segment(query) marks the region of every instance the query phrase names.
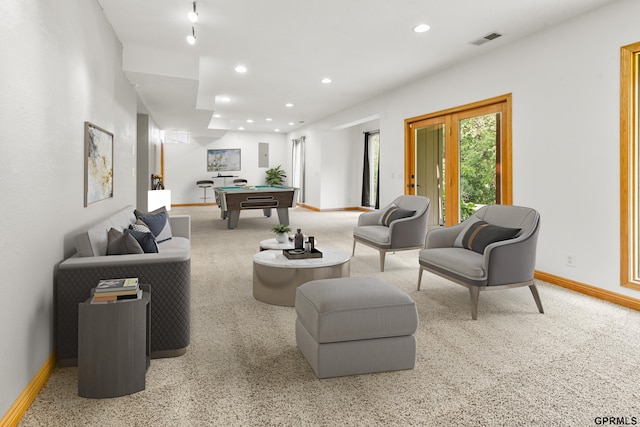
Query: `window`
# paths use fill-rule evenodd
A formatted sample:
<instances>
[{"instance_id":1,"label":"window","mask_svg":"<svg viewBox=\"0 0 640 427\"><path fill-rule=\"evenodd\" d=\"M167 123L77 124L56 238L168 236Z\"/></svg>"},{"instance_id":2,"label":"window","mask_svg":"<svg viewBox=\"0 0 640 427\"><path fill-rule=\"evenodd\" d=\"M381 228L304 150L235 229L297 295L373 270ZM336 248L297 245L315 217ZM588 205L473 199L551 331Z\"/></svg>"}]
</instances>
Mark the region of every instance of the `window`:
<instances>
[{"instance_id":1,"label":"window","mask_svg":"<svg viewBox=\"0 0 640 427\"><path fill-rule=\"evenodd\" d=\"M638 127L640 120L638 116L639 84L640 43L621 47L621 69L620 140L620 162L621 180L620 185L621 195L620 199L621 225L621 286L640 290L640 175L640 146L638 138Z\"/></svg>"},{"instance_id":2,"label":"window","mask_svg":"<svg viewBox=\"0 0 640 427\"><path fill-rule=\"evenodd\" d=\"M172 143L181 144L189 144L189 131L181 130L160 130L160 137L163 142L168 144Z\"/></svg>"}]
</instances>

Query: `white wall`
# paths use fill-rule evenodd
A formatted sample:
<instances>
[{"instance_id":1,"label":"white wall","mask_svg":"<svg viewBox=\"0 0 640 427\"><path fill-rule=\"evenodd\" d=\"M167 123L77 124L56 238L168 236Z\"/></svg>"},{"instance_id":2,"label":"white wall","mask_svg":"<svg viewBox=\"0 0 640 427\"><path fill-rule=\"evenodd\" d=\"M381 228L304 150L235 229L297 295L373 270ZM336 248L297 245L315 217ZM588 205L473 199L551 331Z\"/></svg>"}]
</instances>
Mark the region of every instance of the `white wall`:
<instances>
[{"instance_id":1,"label":"white wall","mask_svg":"<svg viewBox=\"0 0 640 427\"><path fill-rule=\"evenodd\" d=\"M514 43L487 55L478 57L390 93L345 110L296 131L295 135L314 135L314 144L324 147L322 168L334 168L324 160L337 154L330 135L322 131L374 115L380 115L381 145L381 205L388 203L398 194L403 194L404 144L404 119L509 93L513 95L513 172L514 204L532 206L540 211L542 220L536 269L640 299L640 292L619 287L619 52L621 46L640 41L640 27L636 24L640 11L640 2L633 0L620 1ZM576 254L577 267L566 267L567 253ZM319 201L318 195L309 194L309 200ZM339 192L342 185L333 185L333 191ZM323 179L322 195L327 190Z\"/></svg>"},{"instance_id":2,"label":"white wall","mask_svg":"<svg viewBox=\"0 0 640 427\"><path fill-rule=\"evenodd\" d=\"M0 151L0 210L3 225L0 229L0 256L2 268L2 296L0 304L0 418L4 415L54 350L53 276L56 265L73 251L73 236L80 228L128 204L135 204L135 175L136 96L121 70L121 47L96 0L70 0L60 2L29 0L3 0L0 4ZM114 198L84 208L84 121L89 121L114 133Z\"/></svg>"},{"instance_id":3,"label":"white wall","mask_svg":"<svg viewBox=\"0 0 640 427\"><path fill-rule=\"evenodd\" d=\"M148 192L151 188L151 174L157 175L160 174L160 153L161 149L160 132L158 127L153 118L146 114L137 114L137 134L136 138L137 156L136 208L143 211L148 211Z\"/></svg>"},{"instance_id":4,"label":"white wall","mask_svg":"<svg viewBox=\"0 0 640 427\"><path fill-rule=\"evenodd\" d=\"M363 132L379 129L379 121L375 119L347 127L333 125L329 126L324 122L297 130L287 135L287 154L292 151L292 140L305 135L305 165L306 205L324 210L339 209L359 207L361 203L362 175L364 142Z\"/></svg>"},{"instance_id":5,"label":"white wall","mask_svg":"<svg viewBox=\"0 0 640 427\"><path fill-rule=\"evenodd\" d=\"M221 138L214 141L202 144L192 140L189 144L165 144L165 188L172 191L172 204L187 204L202 203L203 190L196 185L196 181L208 179L217 176L218 172L207 172L207 149L241 148L241 171L220 172L224 175L236 175L247 180L249 185L265 185L266 172L267 168L258 168L258 142L265 142L269 144L269 167L275 167L281 165L288 175L285 183L289 182L291 169L289 167L290 161L290 151L286 150L285 135L281 134L241 132L228 132ZM207 190L207 197L213 197L213 191ZM223 180L216 180L216 185L223 185ZM227 182L232 186L230 178ZM208 204L215 200L207 200Z\"/></svg>"}]
</instances>

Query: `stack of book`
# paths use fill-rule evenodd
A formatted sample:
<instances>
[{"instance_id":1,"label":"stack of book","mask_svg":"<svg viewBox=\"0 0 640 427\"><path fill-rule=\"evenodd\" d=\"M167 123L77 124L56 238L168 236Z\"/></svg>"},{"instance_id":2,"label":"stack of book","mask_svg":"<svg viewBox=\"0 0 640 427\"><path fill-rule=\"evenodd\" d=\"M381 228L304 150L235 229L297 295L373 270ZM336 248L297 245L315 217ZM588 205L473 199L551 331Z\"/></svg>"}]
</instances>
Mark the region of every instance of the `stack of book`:
<instances>
[{"instance_id":1,"label":"stack of book","mask_svg":"<svg viewBox=\"0 0 640 427\"><path fill-rule=\"evenodd\" d=\"M103 303L116 301L124 299L134 299L142 297L142 291L139 287L138 278L125 278L123 279L108 279L100 280L95 289L91 303Z\"/></svg>"}]
</instances>

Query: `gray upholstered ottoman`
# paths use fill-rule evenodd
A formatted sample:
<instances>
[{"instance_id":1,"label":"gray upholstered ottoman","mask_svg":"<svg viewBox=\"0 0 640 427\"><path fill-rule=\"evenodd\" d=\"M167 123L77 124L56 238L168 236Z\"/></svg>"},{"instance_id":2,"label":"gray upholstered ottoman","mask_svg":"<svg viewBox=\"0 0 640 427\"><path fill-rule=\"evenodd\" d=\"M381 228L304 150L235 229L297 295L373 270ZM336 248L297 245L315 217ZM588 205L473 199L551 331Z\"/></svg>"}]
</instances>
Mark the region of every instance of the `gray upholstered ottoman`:
<instances>
[{"instance_id":1,"label":"gray upholstered ottoman","mask_svg":"<svg viewBox=\"0 0 640 427\"><path fill-rule=\"evenodd\" d=\"M312 280L299 287L296 292L295 307L297 315L296 326L296 343L318 377L322 378L415 368L416 344L414 333L419 323L415 303L407 294L379 279L362 277Z\"/></svg>"}]
</instances>

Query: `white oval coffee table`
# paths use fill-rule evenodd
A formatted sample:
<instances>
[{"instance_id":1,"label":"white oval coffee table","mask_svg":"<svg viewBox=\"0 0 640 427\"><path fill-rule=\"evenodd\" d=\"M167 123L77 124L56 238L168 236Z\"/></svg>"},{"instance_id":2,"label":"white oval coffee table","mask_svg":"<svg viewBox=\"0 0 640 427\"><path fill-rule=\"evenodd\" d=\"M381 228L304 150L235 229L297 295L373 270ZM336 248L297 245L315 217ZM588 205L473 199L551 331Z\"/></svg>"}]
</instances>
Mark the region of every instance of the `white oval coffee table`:
<instances>
[{"instance_id":1,"label":"white oval coffee table","mask_svg":"<svg viewBox=\"0 0 640 427\"><path fill-rule=\"evenodd\" d=\"M294 249L294 244L293 240L287 240L284 242L279 242L274 238L263 240L259 243L261 251L272 249L276 249L280 250L285 249ZM304 240L305 244L308 240L306 235ZM317 245L319 241L315 240L315 245Z\"/></svg>"},{"instance_id":2,"label":"white oval coffee table","mask_svg":"<svg viewBox=\"0 0 640 427\"><path fill-rule=\"evenodd\" d=\"M255 299L270 304L284 306L294 306L297 287L311 280L345 277L350 277L350 256L347 252L330 248L318 248L323 254L323 258L289 259L283 255L282 250L266 250L256 253L253 258L253 295Z\"/></svg>"}]
</instances>

